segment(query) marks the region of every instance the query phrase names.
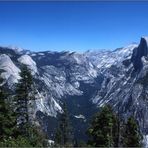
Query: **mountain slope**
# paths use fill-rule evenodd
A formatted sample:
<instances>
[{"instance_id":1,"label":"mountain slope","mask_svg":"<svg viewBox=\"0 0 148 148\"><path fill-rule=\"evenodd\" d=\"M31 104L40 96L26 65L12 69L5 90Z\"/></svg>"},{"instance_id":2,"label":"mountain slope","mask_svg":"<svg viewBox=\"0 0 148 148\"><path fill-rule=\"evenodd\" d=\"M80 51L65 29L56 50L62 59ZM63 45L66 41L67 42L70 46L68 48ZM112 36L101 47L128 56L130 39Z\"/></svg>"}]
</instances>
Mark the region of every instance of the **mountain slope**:
<instances>
[{"instance_id":1,"label":"mountain slope","mask_svg":"<svg viewBox=\"0 0 148 148\"><path fill-rule=\"evenodd\" d=\"M87 139L85 132L92 114L98 110L97 108L107 103L111 104L116 112L118 108L121 116L126 119L129 115L133 114L138 121L142 132L147 138L148 132L147 126L148 122L147 96L148 78L147 70L148 72L148 42L147 37L142 37L139 45L133 44L126 47L117 49L113 51L88 51L82 54L74 52L54 52L48 51L42 52L20 51L2 47L0 49L0 69L2 70L2 74L9 88L13 89L13 86L19 78L18 74L20 70L19 68L21 63L25 64L30 68L35 79L36 85L38 92L36 103L33 109L34 117L38 119L39 123L48 134L50 138L53 138L54 128L56 127L58 114L62 112L62 105L63 101L67 102L75 133L79 139ZM147 139L145 138L145 144Z\"/></svg>"}]
</instances>

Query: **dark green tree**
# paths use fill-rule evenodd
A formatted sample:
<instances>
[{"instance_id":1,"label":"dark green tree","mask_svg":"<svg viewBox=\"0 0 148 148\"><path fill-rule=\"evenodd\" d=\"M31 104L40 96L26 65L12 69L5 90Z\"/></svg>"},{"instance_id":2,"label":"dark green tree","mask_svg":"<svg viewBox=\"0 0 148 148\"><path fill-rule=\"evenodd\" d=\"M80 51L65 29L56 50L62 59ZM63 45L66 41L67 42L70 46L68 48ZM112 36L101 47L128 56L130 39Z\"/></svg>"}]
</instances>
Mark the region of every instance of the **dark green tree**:
<instances>
[{"instance_id":1,"label":"dark green tree","mask_svg":"<svg viewBox=\"0 0 148 148\"><path fill-rule=\"evenodd\" d=\"M125 125L124 129L124 133L122 137L123 139L123 146L126 147L141 147L142 145L142 136L139 130L138 125L135 119L133 118L135 117L130 116L132 117L129 117L126 124Z\"/></svg>"},{"instance_id":2,"label":"dark green tree","mask_svg":"<svg viewBox=\"0 0 148 148\"><path fill-rule=\"evenodd\" d=\"M22 65L21 69L20 76L21 77L19 81L16 85L16 92L15 90L16 96L15 94L16 108L17 120L19 129L22 134L28 134L27 132L27 128L29 125L29 116L28 109L29 101L33 99L34 99L34 97L32 93L33 91L33 80L30 70L26 67L28 66Z\"/></svg>"},{"instance_id":3,"label":"dark green tree","mask_svg":"<svg viewBox=\"0 0 148 148\"><path fill-rule=\"evenodd\" d=\"M62 133L59 127L58 127L56 131L54 141L55 139L55 146L61 146L62 144Z\"/></svg>"},{"instance_id":4,"label":"dark green tree","mask_svg":"<svg viewBox=\"0 0 148 148\"><path fill-rule=\"evenodd\" d=\"M36 125L32 125L30 124L28 128L29 135L30 136L26 138L28 138L28 142L29 142L31 146L36 147L44 147L42 146L46 147L47 145L47 140L46 142L47 137L46 137L45 133L42 133L44 132L40 129L42 128Z\"/></svg>"},{"instance_id":5,"label":"dark green tree","mask_svg":"<svg viewBox=\"0 0 148 148\"><path fill-rule=\"evenodd\" d=\"M7 139L12 136L15 136L16 126L16 118L14 110L12 108L8 102L8 95L6 94L2 84L3 83L3 79L1 77L0 80L0 141L6 140Z\"/></svg>"},{"instance_id":6,"label":"dark green tree","mask_svg":"<svg viewBox=\"0 0 148 148\"><path fill-rule=\"evenodd\" d=\"M102 107L100 111L95 115L87 132L90 138L88 141L88 145L95 147L111 147L116 146L117 142L117 117L115 113L114 113L112 109L109 105L105 105L107 106Z\"/></svg>"},{"instance_id":7,"label":"dark green tree","mask_svg":"<svg viewBox=\"0 0 148 148\"><path fill-rule=\"evenodd\" d=\"M63 108L63 112L60 117L59 122L59 123L55 136L55 146L73 146L73 135L72 128L70 122L68 113L67 108L65 103L64 102Z\"/></svg>"},{"instance_id":8,"label":"dark green tree","mask_svg":"<svg viewBox=\"0 0 148 148\"><path fill-rule=\"evenodd\" d=\"M15 94L16 92L15 98L16 108L17 120L19 135L24 139L32 146L43 146L45 143L45 137L46 137L41 130L40 127L38 127L32 123L30 118L29 117L31 112L29 112L30 107L31 108L30 104L31 106L30 102L35 102L32 100L35 100L36 91L34 83L34 80L31 74L31 72L27 67L26 65L22 65L20 75L20 79L16 85L16 89Z\"/></svg>"},{"instance_id":9,"label":"dark green tree","mask_svg":"<svg viewBox=\"0 0 148 148\"><path fill-rule=\"evenodd\" d=\"M2 85L3 81L4 80L0 79L0 147L23 147L21 146L30 147L40 147L47 146L47 138L43 132L42 131L40 127L38 127L29 121L28 104L29 100L30 100L34 99L34 90L32 87L33 82L32 77L30 72L25 65L24 67L23 65L22 71L20 74L21 78L18 84L17 83L16 93L15 97L9 96L5 93L6 91Z\"/></svg>"}]
</instances>

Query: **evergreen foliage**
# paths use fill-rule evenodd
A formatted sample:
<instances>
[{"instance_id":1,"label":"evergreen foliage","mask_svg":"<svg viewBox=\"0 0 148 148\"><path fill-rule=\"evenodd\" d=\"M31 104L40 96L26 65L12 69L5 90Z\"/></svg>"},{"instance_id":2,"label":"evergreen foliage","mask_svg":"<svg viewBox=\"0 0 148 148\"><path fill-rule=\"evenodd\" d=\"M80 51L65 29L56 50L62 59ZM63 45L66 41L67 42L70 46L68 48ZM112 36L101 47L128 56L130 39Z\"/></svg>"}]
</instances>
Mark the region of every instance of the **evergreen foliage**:
<instances>
[{"instance_id":1,"label":"evergreen foliage","mask_svg":"<svg viewBox=\"0 0 148 148\"><path fill-rule=\"evenodd\" d=\"M30 70L26 67L28 66L23 65L21 68L20 76L21 78L17 84L16 85L15 99L16 103L16 107L17 121L21 134L26 134L28 137L27 129L29 125L29 116L28 109L29 101L35 97L31 94L33 91L33 80Z\"/></svg>"},{"instance_id":2,"label":"evergreen foliage","mask_svg":"<svg viewBox=\"0 0 148 148\"><path fill-rule=\"evenodd\" d=\"M8 101L8 97L5 92L4 88L2 84L2 79L0 79L0 147L40 147L47 146L46 136L43 133L40 129L41 128L34 125L29 121L29 117L28 106L29 100L32 100L34 97L34 93L32 93L33 89L32 84L33 84L33 80L30 72L27 68L26 66L23 66L21 70L22 70L20 74L21 78L18 83L16 87L16 93L14 101L11 95L10 99L12 100L9 102L15 101L15 105L9 104Z\"/></svg>"},{"instance_id":3,"label":"evergreen foliage","mask_svg":"<svg viewBox=\"0 0 148 148\"><path fill-rule=\"evenodd\" d=\"M142 135L140 133L137 122L135 121L134 117L130 116L132 117L129 117L126 124L125 125L123 137L123 146L126 147L141 147L142 145L141 141L142 139Z\"/></svg>"},{"instance_id":4,"label":"evergreen foliage","mask_svg":"<svg viewBox=\"0 0 148 148\"><path fill-rule=\"evenodd\" d=\"M88 145L96 147L112 147L117 145L117 118L113 111L109 105L105 105L107 106L102 107L100 112L99 112L95 115L89 128L87 132L90 138L88 142Z\"/></svg>"},{"instance_id":5,"label":"evergreen foliage","mask_svg":"<svg viewBox=\"0 0 148 148\"><path fill-rule=\"evenodd\" d=\"M73 146L73 135L72 128L70 124L69 117L66 105L64 102L63 109L63 113L62 113L60 118L59 123L55 136L55 146Z\"/></svg>"},{"instance_id":6,"label":"evergreen foliage","mask_svg":"<svg viewBox=\"0 0 148 148\"><path fill-rule=\"evenodd\" d=\"M141 147L142 145L142 136L140 133L138 125L134 118L135 117L130 117L127 121L126 125L125 122L120 120L113 111L110 106L106 105L107 106L102 107L100 111L95 115L89 128L87 132L90 137L89 141L88 142L88 146L101 147L117 147L121 146L128 147Z\"/></svg>"},{"instance_id":7,"label":"evergreen foliage","mask_svg":"<svg viewBox=\"0 0 148 148\"><path fill-rule=\"evenodd\" d=\"M3 141L0 141L0 147L29 147L33 146L31 145L26 137L19 136L16 138L8 138Z\"/></svg>"},{"instance_id":8,"label":"evergreen foliage","mask_svg":"<svg viewBox=\"0 0 148 148\"><path fill-rule=\"evenodd\" d=\"M15 109L10 103L9 105L8 96L2 84L4 79L0 78L0 147L46 147L47 145L46 137L40 129L40 127L35 126L30 122L29 115L29 101L34 99L35 91L33 87L33 79L31 73L27 67L23 65L20 74L21 78L16 86L15 105ZM119 126L120 121L117 116L112 110L111 106L107 105L101 108L101 110L95 115L87 132L90 138L87 145L83 142L81 142L76 139L74 144L72 128L70 122L69 116L66 105L64 102L63 108L63 112L59 118L59 122L57 130L55 134L55 146L64 147L82 146L105 147L116 147L120 146L129 147L142 147L142 136L139 130L138 124L132 116L127 119L126 125L124 122ZM123 142L119 145L120 141ZM120 129L121 133L118 133ZM11 99L12 101L12 96Z\"/></svg>"},{"instance_id":9,"label":"evergreen foliage","mask_svg":"<svg viewBox=\"0 0 148 148\"><path fill-rule=\"evenodd\" d=\"M10 137L15 135L16 127L16 118L15 113L11 107L8 103L8 96L4 91L3 87L1 86L3 81L2 77L1 79L0 77L0 140L2 141Z\"/></svg>"}]
</instances>

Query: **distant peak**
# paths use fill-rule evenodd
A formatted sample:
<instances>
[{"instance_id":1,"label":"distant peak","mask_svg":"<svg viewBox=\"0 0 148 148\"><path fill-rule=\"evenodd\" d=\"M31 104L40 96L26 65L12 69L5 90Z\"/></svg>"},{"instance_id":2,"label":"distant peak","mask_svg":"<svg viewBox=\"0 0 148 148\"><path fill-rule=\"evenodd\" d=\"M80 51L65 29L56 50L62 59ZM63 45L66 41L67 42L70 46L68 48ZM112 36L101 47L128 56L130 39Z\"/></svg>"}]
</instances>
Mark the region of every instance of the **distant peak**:
<instances>
[{"instance_id":1,"label":"distant peak","mask_svg":"<svg viewBox=\"0 0 148 148\"><path fill-rule=\"evenodd\" d=\"M25 49L12 45L10 45L6 47L8 47L8 48L13 50L17 53L19 53L23 51Z\"/></svg>"},{"instance_id":2,"label":"distant peak","mask_svg":"<svg viewBox=\"0 0 148 148\"><path fill-rule=\"evenodd\" d=\"M146 48L144 49L148 48L148 37L141 37L140 43L139 46L141 47L142 45L142 48Z\"/></svg>"},{"instance_id":3,"label":"distant peak","mask_svg":"<svg viewBox=\"0 0 148 148\"><path fill-rule=\"evenodd\" d=\"M141 37L141 39L140 44L142 42L146 44L148 47L148 36L143 36L145 37Z\"/></svg>"},{"instance_id":4,"label":"distant peak","mask_svg":"<svg viewBox=\"0 0 148 148\"><path fill-rule=\"evenodd\" d=\"M143 68L143 63L141 59L144 55L145 57L148 56L148 37L141 37L140 43L138 47L134 50L131 60L133 62L134 68L136 71L139 70L141 70L142 66Z\"/></svg>"},{"instance_id":5,"label":"distant peak","mask_svg":"<svg viewBox=\"0 0 148 148\"><path fill-rule=\"evenodd\" d=\"M148 40L148 36L142 36L141 38Z\"/></svg>"}]
</instances>

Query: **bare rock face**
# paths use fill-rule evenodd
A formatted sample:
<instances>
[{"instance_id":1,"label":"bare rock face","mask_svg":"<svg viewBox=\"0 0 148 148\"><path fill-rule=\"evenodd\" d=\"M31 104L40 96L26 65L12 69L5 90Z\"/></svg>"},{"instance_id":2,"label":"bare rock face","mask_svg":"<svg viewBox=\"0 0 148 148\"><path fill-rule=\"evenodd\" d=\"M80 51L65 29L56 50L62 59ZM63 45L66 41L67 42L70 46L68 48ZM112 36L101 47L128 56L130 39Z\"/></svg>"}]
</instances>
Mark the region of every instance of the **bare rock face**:
<instances>
[{"instance_id":1,"label":"bare rock face","mask_svg":"<svg viewBox=\"0 0 148 148\"><path fill-rule=\"evenodd\" d=\"M148 37L142 37L139 45L133 44L123 48L119 48L113 51L88 51L83 53L69 52L53 52L49 51L41 52L22 51L18 53L13 50L6 48L0 48L0 68L2 71L1 75L5 78L8 87L13 88L14 83L19 79L18 73L21 63L26 64L32 71L35 81L38 93L36 97L38 98L35 103L35 105L32 109L34 118L38 120L40 124L52 139L57 122L57 116L63 112L62 107L63 101L67 102L71 120L73 125L75 134L79 139L86 140L85 131L88 126L89 121L92 116L98 109L97 107L100 107L106 104L111 104L116 112L119 111L121 117L126 120L130 115L134 115L138 122L141 130L145 138L144 139L145 145L148 140L148 106L148 41Z\"/></svg>"},{"instance_id":2,"label":"bare rock face","mask_svg":"<svg viewBox=\"0 0 148 148\"><path fill-rule=\"evenodd\" d=\"M133 63L134 68L137 72L137 70L142 70L140 69L144 66L143 65L141 58L144 56L147 57L148 53L148 37L142 37L139 45L138 48L135 48L132 56L131 60Z\"/></svg>"}]
</instances>

